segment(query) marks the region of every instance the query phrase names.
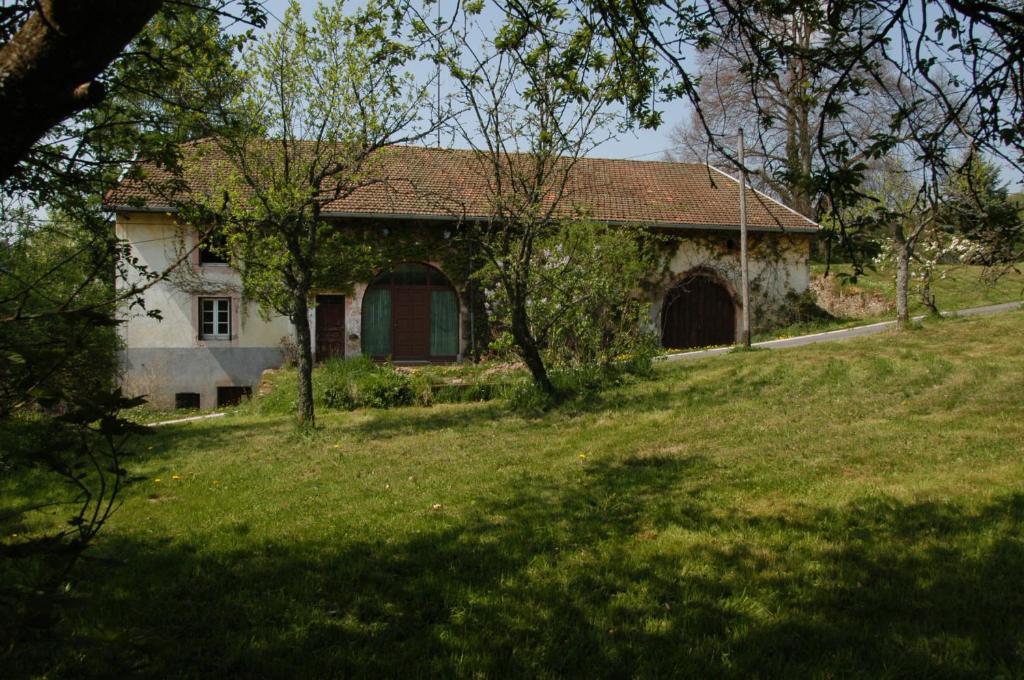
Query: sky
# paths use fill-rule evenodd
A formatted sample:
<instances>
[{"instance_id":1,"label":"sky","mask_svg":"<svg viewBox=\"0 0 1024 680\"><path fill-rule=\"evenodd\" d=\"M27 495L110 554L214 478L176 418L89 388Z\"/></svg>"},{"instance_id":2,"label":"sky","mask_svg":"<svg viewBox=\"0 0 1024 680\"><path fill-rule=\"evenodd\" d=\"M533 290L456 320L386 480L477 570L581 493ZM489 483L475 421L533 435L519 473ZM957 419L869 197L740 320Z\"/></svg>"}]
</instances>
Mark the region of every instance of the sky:
<instances>
[{"instance_id":1,"label":"sky","mask_svg":"<svg viewBox=\"0 0 1024 680\"><path fill-rule=\"evenodd\" d=\"M587 154L589 157L647 160L661 160L671 147L670 136L671 130L689 118L687 104L679 102L664 107L663 124L656 130L641 130L625 133L617 138L603 142ZM267 31L276 29L289 3L288 0L266 0L263 4L268 12L268 20ZM300 0L304 15L309 19L316 4L316 0ZM354 4L360 0L348 0ZM442 144L448 145L443 139Z\"/></svg>"},{"instance_id":2,"label":"sky","mask_svg":"<svg viewBox=\"0 0 1024 680\"><path fill-rule=\"evenodd\" d=\"M637 130L620 134L617 138L608 140L597 146L586 155L593 157L648 160L661 160L671 148L670 134L673 129L689 120L690 116L690 105L682 100L661 105L663 124L657 130ZM290 0L266 0L262 3L268 12L268 30L276 29ZM992 159L1003 168L1003 181L1010 185L1010 191L1024 191L1024 178L1010 167L997 159ZM316 5L316 0L300 0L304 15L310 17ZM451 5L451 0L438 0L443 10L446 5ZM363 0L346 0L350 5L354 6ZM422 74L424 78L430 77L433 73L424 70ZM452 144L442 139L443 146ZM442 95L445 90L442 84Z\"/></svg>"}]
</instances>

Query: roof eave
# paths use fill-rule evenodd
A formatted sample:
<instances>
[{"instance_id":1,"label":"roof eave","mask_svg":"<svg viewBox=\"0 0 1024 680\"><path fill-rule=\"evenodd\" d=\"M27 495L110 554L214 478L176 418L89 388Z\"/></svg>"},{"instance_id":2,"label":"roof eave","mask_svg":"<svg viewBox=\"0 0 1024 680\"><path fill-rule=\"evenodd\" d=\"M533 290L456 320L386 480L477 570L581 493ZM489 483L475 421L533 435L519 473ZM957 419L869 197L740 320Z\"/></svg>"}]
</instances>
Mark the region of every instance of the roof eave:
<instances>
[{"instance_id":1,"label":"roof eave","mask_svg":"<svg viewBox=\"0 0 1024 680\"><path fill-rule=\"evenodd\" d=\"M489 219L483 215L449 215L402 213L357 212L352 211L325 211L320 214L326 218L382 219L389 220L411 220L449 222L461 220L474 222ZM739 224L688 223L678 222L654 222L639 220L615 220L597 220L613 225L639 226L655 229L682 230L739 231ZM748 230L753 232L780 233L817 233L821 226L748 225ZM148 206L106 205L104 209L114 212L167 213L177 213L177 209L171 206Z\"/></svg>"},{"instance_id":2,"label":"roof eave","mask_svg":"<svg viewBox=\"0 0 1024 680\"><path fill-rule=\"evenodd\" d=\"M651 222L624 220L607 220L607 224L641 226L654 229L681 230L740 231L740 225L736 224L694 223L668 222ZM817 233L820 229L820 225L808 226L762 225L752 225L748 224L747 230L753 232L796 233Z\"/></svg>"},{"instance_id":3,"label":"roof eave","mask_svg":"<svg viewBox=\"0 0 1024 680\"><path fill-rule=\"evenodd\" d=\"M109 204L104 203L102 209L108 212L128 212L151 213L177 213L178 209L171 206L137 205Z\"/></svg>"}]
</instances>

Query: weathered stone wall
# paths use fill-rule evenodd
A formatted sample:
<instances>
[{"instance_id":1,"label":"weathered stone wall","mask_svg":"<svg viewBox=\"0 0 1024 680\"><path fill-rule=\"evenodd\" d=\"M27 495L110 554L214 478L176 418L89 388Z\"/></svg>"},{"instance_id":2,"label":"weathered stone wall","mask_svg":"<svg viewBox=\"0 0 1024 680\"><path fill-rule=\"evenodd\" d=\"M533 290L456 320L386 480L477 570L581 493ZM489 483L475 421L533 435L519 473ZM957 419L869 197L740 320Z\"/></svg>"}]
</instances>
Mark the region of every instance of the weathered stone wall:
<instances>
[{"instance_id":1,"label":"weathered stone wall","mask_svg":"<svg viewBox=\"0 0 1024 680\"><path fill-rule=\"evenodd\" d=\"M751 292L751 322L754 331L769 327L785 317L788 309L809 288L810 280L809 258L810 254L810 235L803 233L756 232L749 235L749 272ZM741 326L741 277L739 233L731 231L690 232L671 241L664 270L652 278L650 289L652 325L659 327L665 299L674 286L692 273L701 272L709 274L727 289L736 303L737 334Z\"/></svg>"}]
</instances>

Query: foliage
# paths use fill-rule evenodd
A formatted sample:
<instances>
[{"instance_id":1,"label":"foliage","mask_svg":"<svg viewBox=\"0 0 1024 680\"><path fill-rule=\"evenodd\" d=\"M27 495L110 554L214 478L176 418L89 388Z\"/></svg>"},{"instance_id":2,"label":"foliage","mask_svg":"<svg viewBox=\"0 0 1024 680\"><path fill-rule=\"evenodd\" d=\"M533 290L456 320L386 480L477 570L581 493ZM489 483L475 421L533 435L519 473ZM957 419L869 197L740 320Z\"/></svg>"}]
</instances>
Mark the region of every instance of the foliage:
<instances>
[{"instance_id":1,"label":"foliage","mask_svg":"<svg viewBox=\"0 0 1024 680\"><path fill-rule=\"evenodd\" d=\"M638 378L649 379L653 374L653 352L644 351L635 355L622 357L613 364L606 365L590 364L554 367L550 373L556 397L546 393L533 382L512 383L506 393L510 409L514 412L529 417L539 417L556 406L570 412L575 408L592 406L600 401L601 393L632 382Z\"/></svg>"},{"instance_id":2,"label":"foliage","mask_svg":"<svg viewBox=\"0 0 1024 680\"><path fill-rule=\"evenodd\" d=\"M608 370L626 357L652 357L657 345L649 313L649 302L641 295L641 283L657 268L658 252L649 234L638 229L615 227L584 221L561 222L549 233L537 238L532 259L522 281L529 332L548 367L577 371L587 369ZM497 292L502 273L489 262L478 274L488 290L490 319L498 331L508 334L505 344L515 347L511 331L513 312L508 305L508 297Z\"/></svg>"},{"instance_id":3,"label":"foliage","mask_svg":"<svg viewBox=\"0 0 1024 680\"><path fill-rule=\"evenodd\" d=\"M578 159L612 133L621 121L611 108L620 91L614 65L605 58L602 34L584 30L582 21L557 3L533 1L496 4L504 24L480 49L476 36L490 34L473 15L480 7L467 8L466 30L438 35L443 47L440 57L454 79L456 107L466 110L466 115L454 119L455 134L473 149L487 182L488 213L485 219L470 224L470 235L478 245L486 281L496 297L491 298L518 353L539 388L550 397L556 395L544 353L550 319L531 319L533 312L542 314L552 299L536 285L540 279L534 269L555 246L556 234L567 234L560 222L580 217L573 209L572 173Z\"/></svg>"},{"instance_id":4,"label":"foliage","mask_svg":"<svg viewBox=\"0 0 1024 680\"><path fill-rule=\"evenodd\" d=\"M0 480L26 473L40 482L24 492L3 520L15 529L0 536L2 656L16 652L19 642L10 636L49 638L65 614L73 568L119 504L127 473L122 464L127 437L138 430L121 416L121 410L138 405L142 399L125 397L114 389L117 315L141 313L158 316L160 311L145 308L141 293L167 273L149 271L118 238L101 204L102 195L140 153L156 166L174 170L177 143L195 133L196 122L219 98L219 90L185 91L183 71L216 71L245 37L222 34L220 5L202 0L191 4L167 3L127 50L102 72L104 96L55 126L22 157L11 173L4 166L0 223ZM70 11L67 3L7 3L3 9L0 39L8 49L37 10ZM55 531L21 532L41 508L66 525ZM53 62L44 75L55 82L79 65ZM90 9L90 22L111 9L108 3ZM71 13L53 17L57 25L83 10L77 7ZM13 126L6 141L25 137ZM105 31L92 37L101 42L110 37Z\"/></svg>"},{"instance_id":5,"label":"foliage","mask_svg":"<svg viewBox=\"0 0 1024 680\"><path fill-rule=\"evenodd\" d=\"M82 399L111 390L115 372L115 352L118 342L108 304L113 297L113 287L108 273L115 270L117 253L96 248L88 231L70 222L36 222L26 217L29 227L10 223L0 253L0 328L0 419L35 404L54 405ZM71 304L87 308L76 314L60 314L60 304Z\"/></svg>"},{"instance_id":6,"label":"foliage","mask_svg":"<svg viewBox=\"0 0 1024 680\"><path fill-rule=\"evenodd\" d=\"M30 501L7 514L2 520L15 531L5 531L5 540L0 545L0 658L35 638L49 639L68 597L67 580L72 569L120 504L127 473L121 463L130 451L126 448L131 435L147 431L119 416L119 411L143 404L144 398L125 398L118 389L104 392L94 386L86 395L57 392L53 385L47 385L47 401L64 405L61 416L24 410L0 420L0 437L5 443L0 459L2 477L44 474L61 479L64 488L44 484L42 492L29 494ZM67 520L64 526L52 526L20 536L17 529L34 513L49 507L63 508L55 515Z\"/></svg>"},{"instance_id":7,"label":"foliage","mask_svg":"<svg viewBox=\"0 0 1024 680\"><path fill-rule=\"evenodd\" d=\"M209 421L158 428L133 466L140 476L96 552L73 585L83 596L65 625L78 644L36 643L41 665L5 665L12 675L91 678L142 672L159 677L533 676L644 677L825 677L837 673L860 677L1021 675L1024 491L1021 313L928 323L919 333L856 339L837 345L733 354L656 368L656 378L604 392L597 401L527 420L489 403L320 414L317 432L295 433L291 417L238 413ZM0 480L0 518L38 480L20 475ZM41 514L19 533L58 523Z\"/></svg>"},{"instance_id":8,"label":"foliage","mask_svg":"<svg viewBox=\"0 0 1024 680\"><path fill-rule=\"evenodd\" d=\"M322 396L322 402L326 408L351 410L360 407L385 408L411 405L413 401L412 380L406 375L398 372L388 365L376 365L368 356L345 360L333 359L325 363L321 372L321 384L318 390Z\"/></svg>"},{"instance_id":9,"label":"foliage","mask_svg":"<svg viewBox=\"0 0 1024 680\"><path fill-rule=\"evenodd\" d=\"M154 114L174 99L174 92L161 89L167 76L184 64L201 68L208 44L206 31L180 32L168 49L156 49L147 41L160 19L178 16L198 16L208 26L218 27L220 20L262 27L267 16L258 0L198 0L194 2L167 2L144 0L127 4L115 2L82 3L66 0L29 1L11 0L0 9L0 103L7 114L5 136L0 145L0 180L35 183L41 177L59 175L66 166L88 167L93 159L100 162L93 169L103 169L104 152L97 160L88 155L90 132L121 134L137 125L146 127ZM109 126L89 126L89 115L130 93L149 95L145 108L133 110L140 117L117 120ZM118 81L118 69L133 64L160 76L154 80ZM74 182L75 172L65 176ZM70 146L74 153L63 153Z\"/></svg>"},{"instance_id":10,"label":"foliage","mask_svg":"<svg viewBox=\"0 0 1024 680\"><path fill-rule=\"evenodd\" d=\"M1024 217L1020 206L1010 199L1007 186L1000 180L1000 167L982 157L972 154L946 181L943 188L943 199L938 218L963 261L975 264L983 264L991 267L1017 263L1024 255Z\"/></svg>"},{"instance_id":11,"label":"foliage","mask_svg":"<svg viewBox=\"0 0 1024 680\"><path fill-rule=\"evenodd\" d=\"M314 398L317 408L329 410L352 410L362 408L387 408L482 401L505 397L524 382L522 369L486 363L445 366L429 366L400 370L387 363L379 364L364 356L344 360L335 358L324 362L314 369ZM298 378L293 370L281 370L270 375L264 394L258 395L247 408L260 414L277 415L294 410L294 383Z\"/></svg>"},{"instance_id":12,"label":"foliage","mask_svg":"<svg viewBox=\"0 0 1024 680\"><path fill-rule=\"evenodd\" d=\"M699 52L695 75L701 104L692 111L689 121L672 129L673 157L722 166L734 165L737 130L743 128L747 145L746 159L749 181L781 199L788 206L815 220L826 206L821 186L810 182L813 172L821 172L821 161L815 151L820 133L827 143L848 129L861 136L870 134L880 116L887 114L885 98L869 83L861 92L840 92L841 112L823 110L825 96L846 74L827 64L823 69L804 60L800 52L814 46L827 18L819 12L807 11L798 3L783 17L770 11L749 13L750 27L732 23L726 18L732 9L728 2L708 2L708 11L718 16L714 40ZM791 47L778 58L751 68L752 52L751 35Z\"/></svg>"},{"instance_id":13,"label":"foliage","mask_svg":"<svg viewBox=\"0 0 1024 680\"><path fill-rule=\"evenodd\" d=\"M735 67L752 90L770 89L788 65L797 64L804 77L795 80L801 105L820 112L807 139L812 140L816 163L787 167L788 182L824 196L831 210L840 211L861 199L860 188L874 161L887 157L902 144L911 143L914 157L932 174L946 175L952 165L950 137L961 137L977 151L993 155L1018 171L1024 169L1024 125L1021 75L1017 66L1024 51L1024 15L999 3L949 1L918 4L894 1L748 3L714 0L691 3L648 0L623 4L606 0L572 0L571 5L585 21L578 34L597 29L613 36L609 58L631 86L623 94L628 111L642 124L655 127L662 119L661 106L671 100L686 99L700 117L705 110L699 74L692 55L728 40L745 48L737 53ZM753 98L759 128L773 129L782 115L773 97ZM869 119L867 128L852 123L869 89L883 105ZM799 40L771 28L792 25L797 19L814 28L809 40ZM726 140L712 140L715 152L737 164ZM923 112L930 117L925 125L913 123Z\"/></svg>"}]
</instances>

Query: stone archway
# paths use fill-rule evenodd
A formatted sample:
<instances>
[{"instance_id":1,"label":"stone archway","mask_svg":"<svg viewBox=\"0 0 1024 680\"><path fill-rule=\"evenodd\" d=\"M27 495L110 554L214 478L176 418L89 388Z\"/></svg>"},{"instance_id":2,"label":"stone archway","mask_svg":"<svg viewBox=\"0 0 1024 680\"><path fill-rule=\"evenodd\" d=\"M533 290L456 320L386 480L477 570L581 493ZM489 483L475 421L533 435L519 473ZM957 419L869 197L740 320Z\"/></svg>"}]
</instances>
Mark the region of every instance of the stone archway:
<instances>
[{"instance_id":1,"label":"stone archway","mask_svg":"<svg viewBox=\"0 0 1024 680\"><path fill-rule=\"evenodd\" d=\"M395 361L426 362L442 362L455 360L459 352L459 305L457 293L446 277L434 267L417 263L404 263L377 277L367 288L362 300L362 352L376 359L390 358Z\"/></svg>"},{"instance_id":2,"label":"stone archway","mask_svg":"<svg viewBox=\"0 0 1024 680\"><path fill-rule=\"evenodd\" d=\"M663 347L677 349L733 344L736 340L736 303L729 289L713 273L703 271L689 273L667 293L662 309L661 320L661 338Z\"/></svg>"}]
</instances>

